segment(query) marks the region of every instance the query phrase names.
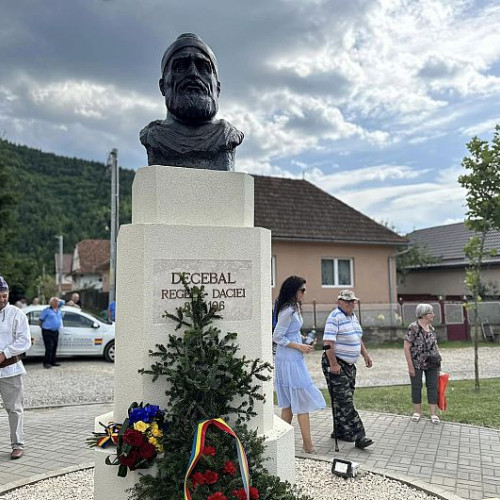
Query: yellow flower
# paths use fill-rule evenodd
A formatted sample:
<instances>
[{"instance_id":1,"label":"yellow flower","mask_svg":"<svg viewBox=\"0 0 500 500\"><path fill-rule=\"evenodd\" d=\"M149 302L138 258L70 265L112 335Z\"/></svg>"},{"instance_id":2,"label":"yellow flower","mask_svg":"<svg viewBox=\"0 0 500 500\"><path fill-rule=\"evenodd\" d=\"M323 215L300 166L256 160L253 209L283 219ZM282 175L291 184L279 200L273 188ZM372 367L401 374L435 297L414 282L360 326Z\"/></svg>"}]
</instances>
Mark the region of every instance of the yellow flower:
<instances>
[{"instance_id":1,"label":"yellow flower","mask_svg":"<svg viewBox=\"0 0 500 500\"><path fill-rule=\"evenodd\" d=\"M139 421L134 423L134 429L140 432L145 432L149 427L149 425L142 421Z\"/></svg>"},{"instance_id":2,"label":"yellow flower","mask_svg":"<svg viewBox=\"0 0 500 500\"><path fill-rule=\"evenodd\" d=\"M159 428L157 422L153 422L150 426L150 431L153 436L158 438L163 437L163 432Z\"/></svg>"},{"instance_id":3,"label":"yellow flower","mask_svg":"<svg viewBox=\"0 0 500 500\"><path fill-rule=\"evenodd\" d=\"M157 439L156 438L151 436L148 440L149 443L155 446L156 450L160 453L164 453L163 452L164 449L162 444L158 443Z\"/></svg>"}]
</instances>

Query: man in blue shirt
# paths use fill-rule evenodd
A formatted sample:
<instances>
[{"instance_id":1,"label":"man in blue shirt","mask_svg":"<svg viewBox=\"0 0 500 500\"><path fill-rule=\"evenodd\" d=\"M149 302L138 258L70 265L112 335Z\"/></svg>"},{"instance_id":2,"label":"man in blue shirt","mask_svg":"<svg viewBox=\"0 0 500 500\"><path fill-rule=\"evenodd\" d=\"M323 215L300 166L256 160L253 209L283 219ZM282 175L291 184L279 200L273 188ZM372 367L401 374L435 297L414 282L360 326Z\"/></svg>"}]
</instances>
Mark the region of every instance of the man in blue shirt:
<instances>
[{"instance_id":1,"label":"man in blue shirt","mask_svg":"<svg viewBox=\"0 0 500 500\"><path fill-rule=\"evenodd\" d=\"M338 297L338 306L330 314L327 319L323 338L324 350L322 358L322 368L331 397L334 422L333 438L355 443L356 448L364 449L374 442L365 436L365 430L359 414L355 409L353 400L356 378L356 364L361 354L364 358L366 367L370 368L373 365L362 340L363 332L354 311L357 298L352 290L342 290Z\"/></svg>"},{"instance_id":2,"label":"man in blue shirt","mask_svg":"<svg viewBox=\"0 0 500 500\"><path fill-rule=\"evenodd\" d=\"M56 354L59 335L59 331L62 327L62 315L60 299L56 297L52 297L49 302L49 307L43 310L39 318L39 325L42 330L42 335L45 347L45 354L43 362L44 368L50 368L53 366L61 366L56 361Z\"/></svg>"},{"instance_id":3,"label":"man in blue shirt","mask_svg":"<svg viewBox=\"0 0 500 500\"><path fill-rule=\"evenodd\" d=\"M110 321L115 322L116 314L116 301L112 301L109 305L108 310L108 320Z\"/></svg>"}]
</instances>

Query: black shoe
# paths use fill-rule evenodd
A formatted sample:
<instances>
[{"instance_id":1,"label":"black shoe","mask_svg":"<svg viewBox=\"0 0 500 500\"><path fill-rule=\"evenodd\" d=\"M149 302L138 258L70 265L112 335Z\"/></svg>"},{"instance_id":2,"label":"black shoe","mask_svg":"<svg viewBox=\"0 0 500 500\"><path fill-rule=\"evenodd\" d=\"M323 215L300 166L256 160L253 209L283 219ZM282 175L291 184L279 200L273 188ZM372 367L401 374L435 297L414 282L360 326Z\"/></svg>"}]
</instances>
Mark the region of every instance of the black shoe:
<instances>
[{"instance_id":1,"label":"black shoe","mask_svg":"<svg viewBox=\"0 0 500 500\"><path fill-rule=\"evenodd\" d=\"M17 448L12 450L11 455L10 454L11 459L18 459L22 457L23 455L23 449L22 449Z\"/></svg>"},{"instance_id":2,"label":"black shoe","mask_svg":"<svg viewBox=\"0 0 500 500\"><path fill-rule=\"evenodd\" d=\"M355 442L355 447L360 449L364 449L373 444L375 442L374 441L368 438L364 437L363 438L357 439Z\"/></svg>"},{"instance_id":3,"label":"black shoe","mask_svg":"<svg viewBox=\"0 0 500 500\"><path fill-rule=\"evenodd\" d=\"M50 365L52 366L62 366L58 363L54 363L52 364Z\"/></svg>"},{"instance_id":4,"label":"black shoe","mask_svg":"<svg viewBox=\"0 0 500 500\"><path fill-rule=\"evenodd\" d=\"M43 367L47 369L52 368L52 365L48 364L44 364Z\"/></svg>"}]
</instances>

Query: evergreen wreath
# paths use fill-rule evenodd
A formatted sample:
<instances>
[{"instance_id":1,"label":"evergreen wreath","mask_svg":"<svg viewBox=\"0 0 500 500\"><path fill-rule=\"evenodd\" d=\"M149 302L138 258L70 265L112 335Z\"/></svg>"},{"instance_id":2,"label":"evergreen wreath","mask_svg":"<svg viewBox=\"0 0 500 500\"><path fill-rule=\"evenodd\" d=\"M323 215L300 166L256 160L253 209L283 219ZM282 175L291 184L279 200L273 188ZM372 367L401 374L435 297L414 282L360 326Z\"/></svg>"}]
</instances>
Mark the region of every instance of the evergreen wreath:
<instances>
[{"instance_id":1,"label":"evergreen wreath","mask_svg":"<svg viewBox=\"0 0 500 500\"><path fill-rule=\"evenodd\" d=\"M262 500L313 500L308 496L302 495L298 488L269 474L264 467L264 438L248 428L246 422L256 415L254 403L266 399L259 392L260 382L270 380L271 364L258 359L252 360L238 355L239 347L235 342L238 333L222 333L220 329L213 325L213 321L221 318L215 307L208 307L204 287L188 286L183 277L182 281L190 301L176 309L176 314L164 313L164 317L176 322L176 331L186 328L182 336L169 335L167 345L157 344L155 350L150 350L149 355L156 360L150 369L140 369L140 373L153 376L153 383L163 376L169 385L165 393L168 399L168 417L171 431L163 439L164 454L157 459L157 475L141 475L139 482L129 491L131 500L184 500L183 485L194 434L200 420L222 418L229 423L238 436L246 452L251 478L251 498ZM238 469L234 443L229 435L209 429L206 434L207 442L190 484L190 488L193 500L238 500L243 497L241 480L233 471Z\"/></svg>"}]
</instances>

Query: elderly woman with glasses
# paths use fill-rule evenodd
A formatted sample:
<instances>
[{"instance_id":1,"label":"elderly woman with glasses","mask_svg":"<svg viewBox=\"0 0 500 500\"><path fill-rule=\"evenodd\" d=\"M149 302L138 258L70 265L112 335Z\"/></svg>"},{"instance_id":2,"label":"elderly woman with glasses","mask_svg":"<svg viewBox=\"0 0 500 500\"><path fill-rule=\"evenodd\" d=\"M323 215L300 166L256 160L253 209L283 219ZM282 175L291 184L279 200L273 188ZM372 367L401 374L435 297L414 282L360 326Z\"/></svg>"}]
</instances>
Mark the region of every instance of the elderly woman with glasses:
<instances>
[{"instance_id":1,"label":"elderly woman with glasses","mask_svg":"<svg viewBox=\"0 0 500 500\"><path fill-rule=\"evenodd\" d=\"M411 395L414 408L412 419L416 423L421 419L422 376L425 372L425 379L432 424L439 424L440 420L437 415L438 385L438 378L441 360L435 332L432 323L434 319L433 306L423 303L416 306L416 321L410 324L404 342L404 351L411 383Z\"/></svg>"},{"instance_id":2,"label":"elderly woman with glasses","mask_svg":"<svg viewBox=\"0 0 500 500\"><path fill-rule=\"evenodd\" d=\"M305 362L304 355L309 353L313 347L304 343L300 332L303 322L300 310L300 304L306 291L305 286L306 282L302 277L290 276L282 284L278 298L276 307L278 318L273 334L273 340L277 345L275 360L275 389L279 407L282 408L281 418L290 424L295 413L297 417L303 442L303 453L315 453L310 431L309 413L326 407L326 403L320 391L314 384L310 376Z\"/></svg>"}]
</instances>

